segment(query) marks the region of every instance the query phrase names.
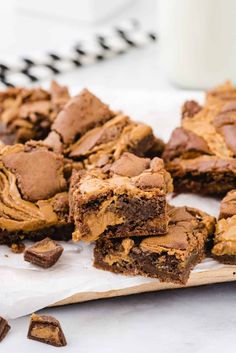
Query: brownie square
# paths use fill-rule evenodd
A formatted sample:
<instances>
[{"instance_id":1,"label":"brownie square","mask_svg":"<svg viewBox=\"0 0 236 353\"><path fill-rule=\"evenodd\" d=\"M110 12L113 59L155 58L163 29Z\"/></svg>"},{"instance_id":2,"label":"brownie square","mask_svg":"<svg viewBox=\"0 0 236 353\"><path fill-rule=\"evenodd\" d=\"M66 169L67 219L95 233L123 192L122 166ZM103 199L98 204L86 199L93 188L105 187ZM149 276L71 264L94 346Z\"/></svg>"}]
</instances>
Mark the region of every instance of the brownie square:
<instances>
[{"instance_id":1,"label":"brownie square","mask_svg":"<svg viewBox=\"0 0 236 353\"><path fill-rule=\"evenodd\" d=\"M208 236L214 232L214 218L199 210L187 207L172 207L169 211L170 220L168 232L164 235L152 237L134 237L119 239L109 238L103 237L96 241L94 252L94 265L96 268L118 273L129 275L141 275L147 277L157 278L162 282L171 282L179 284L186 284L190 274L191 269L204 258Z\"/></svg>"},{"instance_id":2,"label":"brownie square","mask_svg":"<svg viewBox=\"0 0 236 353\"><path fill-rule=\"evenodd\" d=\"M83 137L70 146L67 151L69 158L82 162L85 168L98 167L102 167L107 164L111 163L118 159L125 152L130 152L143 157L147 153L155 153L156 149L157 153L163 148L163 143L161 140L155 139L151 127L141 123L134 122L128 117L122 114L115 117L100 127L95 128L86 133ZM155 148L154 152L151 149L152 147Z\"/></svg>"},{"instance_id":3,"label":"brownie square","mask_svg":"<svg viewBox=\"0 0 236 353\"><path fill-rule=\"evenodd\" d=\"M228 264L236 264L236 190L232 190L224 197L221 203L219 219L216 225L216 228L214 240L214 245L212 249L212 254L214 258L223 263Z\"/></svg>"},{"instance_id":4,"label":"brownie square","mask_svg":"<svg viewBox=\"0 0 236 353\"><path fill-rule=\"evenodd\" d=\"M68 195L67 191L68 187L67 182L64 176L64 160L61 155L49 150L47 147L40 143L31 141L24 145L20 144L2 147L0 153L0 243L12 243L25 238L37 240L47 237L62 239L70 238L73 230L73 225L68 221L69 211Z\"/></svg>"},{"instance_id":5,"label":"brownie square","mask_svg":"<svg viewBox=\"0 0 236 353\"><path fill-rule=\"evenodd\" d=\"M223 194L236 187L236 108L236 89L228 82L223 85L207 93L205 103L202 108L195 102L189 102L184 105L182 112L182 116L181 127L176 128L173 132L165 150L163 157L165 160L167 170L172 174L174 181L175 192L192 192L204 194Z\"/></svg>"},{"instance_id":6,"label":"brownie square","mask_svg":"<svg viewBox=\"0 0 236 353\"><path fill-rule=\"evenodd\" d=\"M38 88L34 88L30 89L26 88L10 88L4 91L0 92L0 139L4 144L24 143L31 139L37 140L44 139L49 133L51 126L57 115L69 99L69 95L67 87L63 87L52 81L50 90L49 91Z\"/></svg>"},{"instance_id":7,"label":"brownie square","mask_svg":"<svg viewBox=\"0 0 236 353\"><path fill-rule=\"evenodd\" d=\"M102 170L98 168L86 171L75 172L72 178L70 190L70 211L76 225L76 230L73 235L73 239L77 241L82 240L89 242L96 241L100 236L111 237L143 236L149 234L164 234L167 230L168 218L167 213L166 194L172 190L172 181L168 172L164 169L162 160L156 157L152 160L145 158L141 158L129 153L125 153L116 162Z\"/></svg>"}]
</instances>

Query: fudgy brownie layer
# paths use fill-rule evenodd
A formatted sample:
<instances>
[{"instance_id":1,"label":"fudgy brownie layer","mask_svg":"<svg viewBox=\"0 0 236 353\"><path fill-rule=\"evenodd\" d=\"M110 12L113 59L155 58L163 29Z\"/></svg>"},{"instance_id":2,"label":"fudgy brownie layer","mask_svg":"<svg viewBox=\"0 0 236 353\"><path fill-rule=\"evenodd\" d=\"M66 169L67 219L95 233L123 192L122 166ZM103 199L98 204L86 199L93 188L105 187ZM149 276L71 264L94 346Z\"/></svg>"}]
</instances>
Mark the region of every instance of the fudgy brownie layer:
<instances>
[{"instance_id":1,"label":"fudgy brownie layer","mask_svg":"<svg viewBox=\"0 0 236 353\"><path fill-rule=\"evenodd\" d=\"M122 239L108 239L104 237L97 241L94 251L94 265L95 267L117 273L121 273L129 275L141 275L160 279L161 281L172 282L182 284L186 284L190 272L193 267L202 260L204 256L208 238L214 231L214 218L198 210L186 207L181 207L177 208L170 208L169 213L170 217L170 221L168 233L162 236L139 238L135 237Z\"/></svg>"},{"instance_id":2,"label":"fudgy brownie layer","mask_svg":"<svg viewBox=\"0 0 236 353\"><path fill-rule=\"evenodd\" d=\"M144 253L130 254L130 262L124 261L116 262L111 265L104 261L104 257L109 253L110 249L105 246L98 241L94 251L94 265L96 268L116 273L120 273L126 275L140 275L146 277L158 278L162 282L171 282L179 284L186 284L190 272L192 268L204 258L205 254L203 250L199 252L194 252L189 258L185 265L184 269L179 266L179 262L174 255L170 256L161 255L155 254L148 255L148 256Z\"/></svg>"},{"instance_id":3,"label":"fudgy brownie layer","mask_svg":"<svg viewBox=\"0 0 236 353\"><path fill-rule=\"evenodd\" d=\"M174 190L175 192L180 193L188 192L205 195L215 195L219 196L224 195L229 191L236 188L236 179L234 174L226 174L222 173L212 174L203 174L194 175L196 174L186 173L183 177L177 176L167 167L173 178Z\"/></svg>"},{"instance_id":4,"label":"fudgy brownie layer","mask_svg":"<svg viewBox=\"0 0 236 353\"><path fill-rule=\"evenodd\" d=\"M213 255L212 257L218 261L224 264L235 265L236 265L236 254L234 255L225 255L219 256Z\"/></svg>"},{"instance_id":5,"label":"fudgy brownie layer","mask_svg":"<svg viewBox=\"0 0 236 353\"><path fill-rule=\"evenodd\" d=\"M114 193L110 192L106 194L103 194L101 199L95 199L95 200L83 205L79 209L75 205L76 219L76 223L83 223L84 218L89 219L90 215L93 219L95 214L100 215L95 223L95 227L97 227L103 215L106 219L106 213L113 214L114 218L121 219L121 222L114 225L108 225L103 234L104 236L113 238L117 237L140 236L162 234L166 233L167 229L166 206L167 208L166 199L164 195L159 196L154 194L152 198L139 197L135 195L130 195L127 193L116 196ZM112 198L112 202L108 206L108 200ZM84 230L86 233L86 228Z\"/></svg>"},{"instance_id":6,"label":"fudgy brownie layer","mask_svg":"<svg viewBox=\"0 0 236 353\"><path fill-rule=\"evenodd\" d=\"M73 231L74 231L74 224L70 223L66 224L58 227L54 226L35 231L30 232L29 234L25 233L25 234L18 233L16 232L12 233L5 231L0 231L0 245L11 245L11 244L20 242L26 239L33 241L38 241L42 240L46 237L50 237L51 239L56 240L66 241L71 240Z\"/></svg>"}]
</instances>

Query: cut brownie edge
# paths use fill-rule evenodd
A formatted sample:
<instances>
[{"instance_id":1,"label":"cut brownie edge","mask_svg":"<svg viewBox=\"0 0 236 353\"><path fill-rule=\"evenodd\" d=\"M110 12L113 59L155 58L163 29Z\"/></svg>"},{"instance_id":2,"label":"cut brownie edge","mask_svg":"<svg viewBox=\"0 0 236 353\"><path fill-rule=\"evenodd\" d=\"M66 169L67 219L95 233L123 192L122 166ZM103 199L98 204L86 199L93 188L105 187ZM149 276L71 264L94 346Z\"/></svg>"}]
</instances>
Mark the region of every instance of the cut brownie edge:
<instances>
[{"instance_id":1,"label":"cut brownie edge","mask_svg":"<svg viewBox=\"0 0 236 353\"><path fill-rule=\"evenodd\" d=\"M108 237L117 237L138 236L162 234L166 232L168 225L168 221L166 201L166 194L172 190L172 181L168 172L165 171L163 161L157 157L152 160L145 158L141 158L129 153L125 153L106 170L97 168L87 171L79 172L73 174L69 195L71 216L74 220L76 225L76 230L72 236L75 241L83 240L87 242L95 241L100 237L104 235Z\"/></svg>"},{"instance_id":2,"label":"cut brownie edge","mask_svg":"<svg viewBox=\"0 0 236 353\"><path fill-rule=\"evenodd\" d=\"M207 214L192 208L184 207L170 207L169 213L170 219L169 229L166 235L139 237L134 237L122 239L115 238L111 239L104 237L99 239L96 243L94 251L94 267L117 273L121 273L129 275L141 275L146 277L157 278L161 281L181 284L185 284L193 267L202 260L205 256L208 238L214 231L215 218L207 215Z\"/></svg>"},{"instance_id":3,"label":"cut brownie edge","mask_svg":"<svg viewBox=\"0 0 236 353\"><path fill-rule=\"evenodd\" d=\"M129 275L133 276L140 275L145 277L149 277L158 279L162 282L168 282L185 285L189 277L190 271L200 262L204 259L205 255L203 250L199 252L194 252L189 258L184 270L178 270L176 264L177 266L177 261L175 261L175 257L172 258L163 263L163 267L158 267L158 269L152 264L155 259L147 258L145 254L139 254L133 257L133 263L127 262L123 260L112 264L105 262L101 251L96 245L94 252L94 267L98 269L112 272L118 274ZM137 263L142 264L137 266Z\"/></svg>"},{"instance_id":4,"label":"cut brownie edge","mask_svg":"<svg viewBox=\"0 0 236 353\"><path fill-rule=\"evenodd\" d=\"M218 256L213 254L212 256L213 258L221 263L231 265L236 265L236 255L224 255Z\"/></svg>"},{"instance_id":5,"label":"cut brownie edge","mask_svg":"<svg viewBox=\"0 0 236 353\"><path fill-rule=\"evenodd\" d=\"M29 234L25 233L24 234L15 232L0 231L0 245L10 245L14 243L17 243L25 239L33 241L38 241L42 240L47 237L49 237L54 240L68 241L72 238L72 234L74 229L74 224L70 223L58 227L54 226L35 231L30 232Z\"/></svg>"}]
</instances>

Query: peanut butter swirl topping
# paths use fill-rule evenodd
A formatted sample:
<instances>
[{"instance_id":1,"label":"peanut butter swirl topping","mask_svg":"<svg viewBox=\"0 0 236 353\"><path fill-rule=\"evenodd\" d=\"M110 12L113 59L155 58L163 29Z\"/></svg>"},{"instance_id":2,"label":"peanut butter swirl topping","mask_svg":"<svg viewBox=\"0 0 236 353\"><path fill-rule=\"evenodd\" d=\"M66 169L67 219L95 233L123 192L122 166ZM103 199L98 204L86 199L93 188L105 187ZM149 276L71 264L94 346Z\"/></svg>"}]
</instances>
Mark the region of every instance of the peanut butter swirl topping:
<instances>
[{"instance_id":1,"label":"peanut butter swirl topping","mask_svg":"<svg viewBox=\"0 0 236 353\"><path fill-rule=\"evenodd\" d=\"M66 188L66 181L63 175L63 161L62 157L50 151L45 147L39 144L29 143L25 145L16 145L3 147L0 152L0 226L2 230L22 232L27 232L47 227L59 223L58 216L54 209L54 200L59 195L63 195ZM45 169L49 170L49 174L45 175Z\"/></svg>"}]
</instances>

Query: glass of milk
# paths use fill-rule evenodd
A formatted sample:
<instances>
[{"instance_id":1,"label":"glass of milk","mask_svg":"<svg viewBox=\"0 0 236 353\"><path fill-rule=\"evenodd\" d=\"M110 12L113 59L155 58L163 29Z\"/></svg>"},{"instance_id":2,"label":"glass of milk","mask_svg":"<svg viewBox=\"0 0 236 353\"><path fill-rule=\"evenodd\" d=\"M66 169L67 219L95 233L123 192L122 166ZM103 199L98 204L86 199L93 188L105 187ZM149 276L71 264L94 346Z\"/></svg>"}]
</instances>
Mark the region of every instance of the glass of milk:
<instances>
[{"instance_id":1,"label":"glass of milk","mask_svg":"<svg viewBox=\"0 0 236 353\"><path fill-rule=\"evenodd\" d=\"M159 0L159 30L161 63L171 81L177 85L185 88L196 89L208 88L223 82L229 78L236 84L236 0Z\"/></svg>"}]
</instances>

